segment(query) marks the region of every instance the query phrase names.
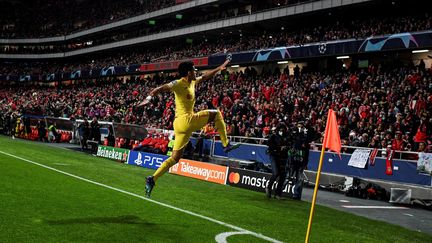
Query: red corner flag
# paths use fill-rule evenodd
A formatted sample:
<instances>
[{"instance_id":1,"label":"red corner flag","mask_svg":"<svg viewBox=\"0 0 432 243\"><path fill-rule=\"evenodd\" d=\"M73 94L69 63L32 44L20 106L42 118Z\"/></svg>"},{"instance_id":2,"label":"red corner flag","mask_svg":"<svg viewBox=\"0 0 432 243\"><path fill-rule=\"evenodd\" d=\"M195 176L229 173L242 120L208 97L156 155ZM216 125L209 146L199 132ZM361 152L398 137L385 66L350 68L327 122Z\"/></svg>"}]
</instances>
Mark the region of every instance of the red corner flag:
<instances>
[{"instance_id":1,"label":"red corner flag","mask_svg":"<svg viewBox=\"0 0 432 243\"><path fill-rule=\"evenodd\" d=\"M333 151L337 152L340 158L341 144L336 117L336 115L332 109L330 109L328 115L327 121L321 154L317 172L316 181L312 200L310 213L307 231L305 241L305 243L308 243L311 231L313 217L314 213L314 209L316 201L318 188L320 179L320 175L325 152L325 148L328 148Z\"/></svg>"},{"instance_id":2,"label":"red corner flag","mask_svg":"<svg viewBox=\"0 0 432 243\"><path fill-rule=\"evenodd\" d=\"M330 108L328 115L325 132L323 143L323 146L333 151L338 153L338 154L340 158L341 144L340 137L335 112L331 109Z\"/></svg>"},{"instance_id":3,"label":"red corner flag","mask_svg":"<svg viewBox=\"0 0 432 243\"><path fill-rule=\"evenodd\" d=\"M320 175L325 152L325 148L329 148L329 149L338 153L340 158L341 144L336 117L336 115L332 109L330 109L328 115L323 143L320 159L318 167L315 186L312 201L309 219L307 231L305 241L305 243L308 243L311 231L312 222L314 213L314 209L316 201L319 182L320 180Z\"/></svg>"}]
</instances>

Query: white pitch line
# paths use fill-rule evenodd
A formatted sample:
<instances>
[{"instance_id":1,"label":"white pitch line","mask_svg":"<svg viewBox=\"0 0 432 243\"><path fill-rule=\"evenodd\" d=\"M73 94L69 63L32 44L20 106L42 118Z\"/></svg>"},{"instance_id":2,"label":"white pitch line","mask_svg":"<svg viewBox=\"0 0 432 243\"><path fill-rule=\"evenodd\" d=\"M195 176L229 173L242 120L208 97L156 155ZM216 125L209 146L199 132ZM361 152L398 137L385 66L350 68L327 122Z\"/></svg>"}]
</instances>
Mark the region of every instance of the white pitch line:
<instances>
[{"instance_id":1,"label":"white pitch line","mask_svg":"<svg viewBox=\"0 0 432 243\"><path fill-rule=\"evenodd\" d=\"M234 225L205 216L183 209L167 204L153 200L149 198L120 189L101 183L90 180L73 174L56 169L30 160L1 151L0 153L32 164L66 175L83 181L113 190L119 192L132 196L148 201L156 204L162 206L181 212L209 221L213 222L226 227L231 228L240 232L249 234L261 239L276 243L281 243L281 241L271 238L256 232L250 231Z\"/></svg>"},{"instance_id":2,"label":"white pitch line","mask_svg":"<svg viewBox=\"0 0 432 243\"><path fill-rule=\"evenodd\" d=\"M249 234L248 232L240 232L236 231L234 232L226 232L219 234L215 237L216 242L219 243L227 243L227 238L230 236L234 235Z\"/></svg>"},{"instance_id":3,"label":"white pitch line","mask_svg":"<svg viewBox=\"0 0 432 243\"><path fill-rule=\"evenodd\" d=\"M356 209L410 209L406 207L392 206L359 206L347 205L343 205L341 206L345 208Z\"/></svg>"}]
</instances>

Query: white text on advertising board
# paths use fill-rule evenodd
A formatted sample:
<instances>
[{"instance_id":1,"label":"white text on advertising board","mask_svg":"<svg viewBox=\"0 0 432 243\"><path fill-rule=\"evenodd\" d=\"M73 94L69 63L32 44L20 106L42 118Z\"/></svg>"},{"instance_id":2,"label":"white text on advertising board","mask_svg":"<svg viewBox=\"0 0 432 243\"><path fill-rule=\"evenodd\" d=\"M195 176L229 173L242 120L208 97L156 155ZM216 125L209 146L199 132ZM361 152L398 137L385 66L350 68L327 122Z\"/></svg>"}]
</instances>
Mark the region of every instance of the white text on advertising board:
<instances>
[{"instance_id":1,"label":"white text on advertising board","mask_svg":"<svg viewBox=\"0 0 432 243\"><path fill-rule=\"evenodd\" d=\"M142 156L143 157L141 153L138 153L137 159L134 160L134 163L137 165L141 166L142 164L150 166L152 166L155 164L156 167L160 167L163 162L163 158L150 156L148 155L144 155L144 160L142 160Z\"/></svg>"},{"instance_id":2,"label":"white text on advertising board","mask_svg":"<svg viewBox=\"0 0 432 243\"><path fill-rule=\"evenodd\" d=\"M179 162L180 166L180 170L184 173L188 173L190 174L197 175L201 176L205 178L205 180L208 180L209 178L220 179L224 180L225 178L225 173L219 171L203 168L198 167L190 165L188 162L181 162L183 161ZM177 168L173 168L173 169L177 171Z\"/></svg>"},{"instance_id":3,"label":"white text on advertising board","mask_svg":"<svg viewBox=\"0 0 432 243\"><path fill-rule=\"evenodd\" d=\"M99 146L98 148L97 155L98 156L110 159L121 160L125 159L124 158L124 153L127 153L125 152L116 151L113 147L113 149L109 149L104 147Z\"/></svg>"},{"instance_id":4,"label":"white text on advertising board","mask_svg":"<svg viewBox=\"0 0 432 243\"><path fill-rule=\"evenodd\" d=\"M254 187L263 188L263 189L267 187L269 182L269 180L264 177L264 176L260 178L256 177L246 176L248 175L242 175L241 182L242 184ZM295 185L288 184L283 188L283 192L288 192L290 189L294 194L294 189ZM273 185L273 189L277 187L277 182Z\"/></svg>"}]
</instances>

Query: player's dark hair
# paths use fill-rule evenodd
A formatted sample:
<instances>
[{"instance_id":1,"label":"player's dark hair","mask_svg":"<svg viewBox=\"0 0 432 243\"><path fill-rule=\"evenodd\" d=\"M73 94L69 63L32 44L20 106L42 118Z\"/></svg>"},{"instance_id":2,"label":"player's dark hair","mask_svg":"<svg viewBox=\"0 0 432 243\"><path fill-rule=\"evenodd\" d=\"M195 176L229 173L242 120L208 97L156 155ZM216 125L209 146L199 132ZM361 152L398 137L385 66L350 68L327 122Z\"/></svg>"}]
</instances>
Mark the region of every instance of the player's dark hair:
<instances>
[{"instance_id":1,"label":"player's dark hair","mask_svg":"<svg viewBox=\"0 0 432 243\"><path fill-rule=\"evenodd\" d=\"M194 63L190 61L186 61L181 63L180 63L178 67L178 71L181 77L186 77L189 71L193 71L193 69Z\"/></svg>"}]
</instances>

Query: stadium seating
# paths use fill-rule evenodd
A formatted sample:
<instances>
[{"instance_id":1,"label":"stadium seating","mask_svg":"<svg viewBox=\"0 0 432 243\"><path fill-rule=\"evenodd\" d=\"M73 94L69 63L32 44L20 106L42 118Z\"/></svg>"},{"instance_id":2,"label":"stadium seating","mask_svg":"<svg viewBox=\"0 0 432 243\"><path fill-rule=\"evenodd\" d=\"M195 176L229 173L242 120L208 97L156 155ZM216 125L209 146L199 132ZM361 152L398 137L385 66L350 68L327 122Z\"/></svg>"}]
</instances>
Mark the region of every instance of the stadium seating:
<instances>
[{"instance_id":1,"label":"stadium seating","mask_svg":"<svg viewBox=\"0 0 432 243\"><path fill-rule=\"evenodd\" d=\"M0 24L5 26L0 33L0 38L19 38L17 37L36 38L63 35L113 22L136 15L154 11L171 6L175 4L175 0L162 0L128 1L114 0L110 1L94 0L72 1L39 0L28 2L24 8L20 2L10 1L4 1L0 10Z\"/></svg>"},{"instance_id":2,"label":"stadium seating","mask_svg":"<svg viewBox=\"0 0 432 243\"><path fill-rule=\"evenodd\" d=\"M339 72L332 75L305 72L297 78L280 74L269 73L253 76L250 70L231 73L230 78L236 82L224 82L224 75L218 75L205 86L198 87L196 94L196 107L213 109L217 108L222 109L230 135L254 137L266 137L270 128L281 122L291 125L300 120L307 120L313 128L319 132L323 132L324 111L330 107L338 111L338 121L341 127L342 142L346 145L380 147L395 144L394 140L397 131L402 132L403 145L401 150L416 150L419 142L431 143L431 116L429 108L432 104L431 69L422 67L402 67L385 71L372 66L367 70L352 72ZM151 87L155 87L160 80L141 80L124 84L119 80L106 83L98 83L94 85L77 85L63 88L59 95L56 89L15 87L0 91L0 111L4 114L9 115L13 108L31 113L41 113L51 116L57 116L81 118L94 116L101 120L141 124L160 128L171 129L174 112L172 104L173 97L169 94L163 94L163 100L153 102L152 107L136 109L132 104L136 101L144 99ZM147 142L145 138L140 144L164 150L154 138ZM116 140L116 147L132 147L135 141L128 145L123 137ZM139 96L132 96L128 90L139 90ZM377 81L384 79L390 81L377 87ZM70 140L70 135L62 134L62 141ZM71 103L64 102L73 95L74 99ZM225 97L230 99L230 103L223 103ZM219 97L210 102L208 97ZM31 105L23 107L29 99ZM329 96L337 91L336 97ZM426 120L420 125L422 117Z\"/></svg>"},{"instance_id":3,"label":"stadium seating","mask_svg":"<svg viewBox=\"0 0 432 243\"><path fill-rule=\"evenodd\" d=\"M91 68L101 68L111 66L137 64L148 62L159 62L197 57L207 56L226 51L235 52L282 46L302 45L314 42L366 37L387 34L409 32L427 30L431 28L432 17L425 13L418 13L415 15L408 15L395 18L389 18L379 17L347 21L337 21L321 26L308 27L281 31L276 31L255 32L248 34L226 36L225 38L198 40L192 46L181 42L167 46L162 44L162 49L155 45L134 48L133 50L128 50L108 55L100 55L97 58L81 59L77 62L63 62L42 61L27 63L29 62L10 62L0 63L0 75L39 75L46 72L82 70L88 70ZM13 54L18 53L42 53L47 52L37 47L33 48L29 47L20 46L20 49L14 49L9 45L2 47L0 44L0 52ZM51 47L46 51L51 52L67 51L67 49L52 50ZM120 39L115 38L116 42Z\"/></svg>"}]
</instances>

